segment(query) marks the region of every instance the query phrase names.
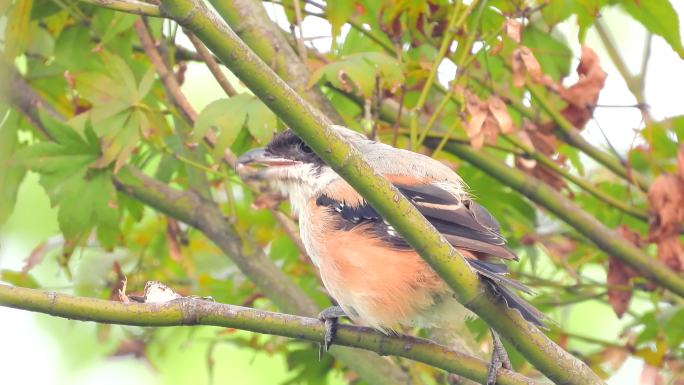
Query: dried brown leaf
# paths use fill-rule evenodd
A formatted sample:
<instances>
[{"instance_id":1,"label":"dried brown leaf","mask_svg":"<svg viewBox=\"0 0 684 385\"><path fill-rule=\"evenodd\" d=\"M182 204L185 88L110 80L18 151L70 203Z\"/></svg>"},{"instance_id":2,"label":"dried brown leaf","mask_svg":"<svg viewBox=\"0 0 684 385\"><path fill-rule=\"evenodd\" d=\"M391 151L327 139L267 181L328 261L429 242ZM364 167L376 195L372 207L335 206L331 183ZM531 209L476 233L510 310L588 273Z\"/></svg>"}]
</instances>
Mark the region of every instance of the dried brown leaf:
<instances>
[{"instance_id":1,"label":"dried brown leaf","mask_svg":"<svg viewBox=\"0 0 684 385\"><path fill-rule=\"evenodd\" d=\"M613 286L628 287L630 282L631 274L630 274L627 266L619 260L611 256L610 255L607 274L607 281L608 285ZM608 301L618 318L621 318L628 308L630 302L633 294L631 290L622 290L614 288L609 288L608 293Z\"/></svg>"},{"instance_id":2,"label":"dried brown leaf","mask_svg":"<svg viewBox=\"0 0 684 385\"><path fill-rule=\"evenodd\" d=\"M558 145L558 141L554 135L540 131L536 126L528 122L524 126L524 130L520 131L518 135L527 146L532 148L546 156L550 157L556 153L556 149ZM518 156L515 163L518 168L530 175L536 177L555 189L560 190L567 187L566 181L558 174L547 167L534 161ZM561 165L565 164L565 158L557 156L553 160ZM567 191L572 194L570 190Z\"/></svg>"},{"instance_id":3,"label":"dried brown leaf","mask_svg":"<svg viewBox=\"0 0 684 385\"><path fill-rule=\"evenodd\" d=\"M503 41L500 41L499 43L491 48L488 53L490 56L494 56L498 55L501 51L503 49L504 45Z\"/></svg>"},{"instance_id":4,"label":"dried brown leaf","mask_svg":"<svg viewBox=\"0 0 684 385\"><path fill-rule=\"evenodd\" d=\"M631 229L625 225L620 225L617 229L618 233L625 239L634 245L638 247L644 246L645 242L642 238L640 233Z\"/></svg>"},{"instance_id":5,"label":"dried brown leaf","mask_svg":"<svg viewBox=\"0 0 684 385\"><path fill-rule=\"evenodd\" d=\"M637 272L617 258L609 255L607 277L607 284L610 286L607 293L608 297L608 301L618 317L621 318L628 308L633 294L630 283L632 277L638 276ZM637 232L633 231L624 225L620 225L617 230L624 239L638 247L642 245L641 235Z\"/></svg>"},{"instance_id":6,"label":"dried brown leaf","mask_svg":"<svg viewBox=\"0 0 684 385\"><path fill-rule=\"evenodd\" d=\"M568 88L560 87L557 90L559 94L569 105L561 112L565 118L569 120L575 127L583 127L593 114L593 110L598 100L599 94L604 87L607 74L601 67L599 59L595 52L587 46L582 46L582 55L579 64L576 70L579 76L579 81Z\"/></svg>"},{"instance_id":7,"label":"dried brown leaf","mask_svg":"<svg viewBox=\"0 0 684 385\"><path fill-rule=\"evenodd\" d=\"M522 24L514 19L510 18L505 21L505 31L506 35L510 37L514 42L520 43L521 40Z\"/></svg>"},{"instance_id":8,"label":"dried brown leaf","mask_svg":"<svg viewBox=\"0 0 684 385\"><path fill-rule=\"evenodd\" d=\"M113 283L110 289L110 293L109 298L110 300L124 302L124 303L129 302L126 292L127 279L123 272L121 267L118 261L114 261L112 265L112 270L115 274L115 278Z\"/></svg>"},{"instance_id":9,"label":"dried brown leaf","mask_svg":"<svg viewBox=\"0 0 684 385\"><path fill-rule=\"evenodd\" d=\"M157 369L152 362L147 354L147 344L144 339L136 338L132 338L121 341L114 352L109 356L114 357L119 357L132 356L143 361L153 370Z\"/></svg>"},{"instance_id":10,"label":"dried brown leaf","mask_svg":"<svg viewBox=\"0 0 684 385\"><path fill-rule=\"evenodd\" d=\"M472 147L479 150L485 143L494 144L500 131L501 132L508 133L513 132L513 123L508 111L505 103L498 96L490 96L486 102L481 100L478 96L466 89L463 93L465 100L466 111L469 118L465 125L465 130L469 137Z\"/></svg>"},{"instance_id":11,"label":"dried brown leaf","mask_svg":"<svg viewBox=\"0 0 684 385\"><path fill-rule=\"evenodd\" d=\"M530 76L533 80L541 78L543 74L540 64L530 49L526 47L522 47L520 50L519 55L520 60L523 62L525 69Z\"/></svg>"},{"instance_id":12,"label":"dried brown leaf","mask_svg":"<svg viewBox=\"0 0 684 385\"><path fill-rule=\"evenodd\" d=\"M488 109L487 104L480 100L478 96L467 90L464 93L466 104L466 110L469 116L469 120L465 126L465 130L471 141L471 146L476 149L480 149L484 145L485 137L483 133L482 134L484 124L488 116Z\"/></svg>"},{"instance_id":13,"label":"dried brown leaf","mask_svg":"<svg viewBox=\"0 0 684 385\"><path fill-rule=\"evenodd\" d=\"M547 156L550 156L556 153L557 148L560 143L555 135L550 133L546 133L540 130L533 129L529 129L525 131L527 132L534 148L538 151ZM558 162L561 164L563 162Z\"/></svg>"},{"instance_id":14,"label":"dried brown leaf","mask_svg":"<svg viewBox=\"0 0 684 385\"><path fill-rule=\"evenodd\" d=\"M488 100L487 103L489 111L498 123L499 128L502 133L507 134L514 132L514 127L513 122L510 116L506 105L504 101L500 98L494 95L491 95Z\"/></svg>"},{"instance_id":15,"label":"dried brown leaf","mask_svg":"<svg viewBox=\"0 0 684 385\"><path fill-rule=\"evenodd\" d=\"M652 182L648 192L648 198L652 217L650 223L649 235L652 241L657 242L661 239L670 237L679 233L684 219L684 180L677 175L669 174L661 174Z\"/></svg>"},{"instance_id":16,"label":"dried brown leaf","mask_svg":"<svg viewBox=\"0 0 684 385\"><path fill-rule=\"evenodd\" d=\"M42 261L46 253L49 249L47 241L41 243L33 249L29 255L25 260L24 265L22 268L22 273L27 273L34 267Z\"/></svg>"},{"instance_id":17,"label":"dried brown leaf","mask_svg":"<svg viewBox=\"0 0 684 385\"><path fill-rule=\"evenodd\" d=\"M178 222L174 219L167 217L167 221L166 236L169 254L172 260L179 262L183 259L180 241L182 232L180 229Z\"/></svg>"},{"instance_id":18,"label":"dried brown leaf","mask_svg":"<svg viewBox=\"0 0 684 385\"><path fill-rule=\"evenodd\" d=\"M480 134L484 137L484 141L489 144L495 144L499 131L499 125L496 119L492 115L488 115L484 122L482 126Z\"/></svg>"},{"instance_id":19,"label":"dried brown leaf","mask_svg":"<svg viewBox=\"0 0 684 385\"><path fill-rule=\"evenodd\" d=\"M511 67L512 77L512 82L515 87L522 87L525 82L525 67L523 62L520 58L517 50L513 52L512 59Z\"/></svg>"},{"instance_id":20,"label":"dried brown leaf","mask_svg":"<svg viewBox=\"0 0 684 385\"><path fill-rule=\"evenodd\" d=\"M538 164L534 168L531 173L531 175L541 180L553 188L559 191L567 187L567 184L565 180L555 172L549 169L542 165ZM574 195L572 191L568 190L569 197L573 197Z\"/></svg>"},{"instance_id":21,"label":"dried brown leaf","mask_svg":"<svg viewBox=\"0 0 684 385\"><path fill-rule=\"evenodd\" d=\"M543 74L540 64L532 52L528 47L522 46L514 50L512 54L512 78L514 86L521 87L525 84L525 76L528 75L533 82L551 87L556 87L552 80L549 76Z\"/></svg>"},{"instance_id":22,"label":"dried brown leaf","mask_svg":"<svg viewBox=\"0 0 684 385\"><path fill-rule=\"evenodd\" d=\"M138 339L127 339L129 340L124 340L120 343L115 352L110 355L114 357L133 355L136 358L140 358L145 356L145 352L146 344L142 341Z\"/></svg>"},{"instance_id":23,"label":"dried brown leaf","mask_svg":"<svg viewBox=\"0 0 684 385\"><path fill-rule=\"evenodd\" d=\"M658 245L658 259L675 272L684 272L684 246L677 235L673 235L659 240Z\"/></svg>"},{"instance_id":24,"label":"dried brown leaf","mask_svg":"<svg viewBox=\"0 0 684 385\"><path fill-rule=\"evenodd\" d=\"M285 198L281 193L275 192L267 192L261 194L257 196L251 205L252 209L276 209L279 205Z\"/></svg>"},{"instance_id":25,"label":"dried brown leaf","mask_svg":"<svg viewBox=\"0 0 684 385\"><path fill-rule=\"evenodd\" d=\"M528 158L521 156L516 156L515 161L518 168L530 169L534 168L537 164L536 160ZM527 147L534 148L534 145L529 135L527 130L519 130L516 135L521 142Z\"/></svg>"},{"instance_id":26,"label":"dried brown leaf","mask_svg":"<svg viewBox=\"0 0 684 385\"><path fill-rule=\"evenodd\" d=\"M550 254L558 258L563 259L568 258L566 257L577 249L577 242L571 239L564 237L559 236L557 237L550 237L552 238L545 237L542 242Z\"/></svg>"},{"instance_id":27,"label":"dried brown leaf","mask_svg":"<svg viewBox=\"0 0 684 385\"><path fill-rule=\"evenodd\" d=\"M659 368L655 366L645 363L642 370L639 383L641 385L665 385L664 379L659 372Z\"/></svg>"}]
</instances>

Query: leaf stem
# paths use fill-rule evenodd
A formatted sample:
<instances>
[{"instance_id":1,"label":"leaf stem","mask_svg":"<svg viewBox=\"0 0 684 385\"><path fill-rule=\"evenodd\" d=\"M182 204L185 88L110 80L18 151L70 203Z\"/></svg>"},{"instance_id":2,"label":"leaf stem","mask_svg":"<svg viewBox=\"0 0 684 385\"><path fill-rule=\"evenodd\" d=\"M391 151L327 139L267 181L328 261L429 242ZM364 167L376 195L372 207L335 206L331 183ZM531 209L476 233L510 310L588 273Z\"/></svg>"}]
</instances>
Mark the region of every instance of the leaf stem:
<instances>
[{"instance_id":1,"label":"leaf stem","mask_svg":"<svg viewBox=\"0 0 684 385\"><path fill-rule=\"evenodd\" d=\"M460 12L461 2L457 1L453 7L446 31L441 41L439 49L424 85L419 96L417 103L410 112L411 120L410 130L411 146L414 151L417 149L420 143L417 136L417 131L418 115L426 103L429 92L436 77L439 66L446 56L456 33L461 25L462 25L473 8L480 0L474 0L467 8Z\"/></svg>"},{"instance_id":2,"label":"leaf stem","mask_svg":"<svg viewBox=\"0 0 684 385\"><path fill-rule=\"evenodd\" d=\"M430 117L427 123L423 129L417 141L416 148L420 148L421 145L425 139L428 133L451 99L454 92L450 90L443 98L442 100Z\"/></svg>"}]
</instances>

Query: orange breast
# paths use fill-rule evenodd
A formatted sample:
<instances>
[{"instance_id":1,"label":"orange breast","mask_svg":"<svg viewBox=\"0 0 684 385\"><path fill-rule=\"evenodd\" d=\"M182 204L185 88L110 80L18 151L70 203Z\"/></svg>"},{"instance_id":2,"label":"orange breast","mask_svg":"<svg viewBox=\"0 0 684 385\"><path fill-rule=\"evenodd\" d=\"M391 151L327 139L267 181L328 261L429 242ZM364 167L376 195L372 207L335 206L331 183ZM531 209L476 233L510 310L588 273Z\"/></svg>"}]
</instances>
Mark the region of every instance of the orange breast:
<instances>
[{"instance_id":1,"label":"orange breast","mask_svg":"<svg viewBox=\"0 0 684 385\"><path fill-rule=\"evenodd\" d=\"M332 225L336 219L327 208L318 206L312 200L305 209L308 219L303 232L307 234L308 251L317 262L324 285L329 292L355 321L377 328L387 330L398 324L410 324L426 310L442 299L449 292L447 286L416 252L389 248L378 240L369 237L370 233L364 224L348 231L338 230Z\"/></svg>"}]
</instances>

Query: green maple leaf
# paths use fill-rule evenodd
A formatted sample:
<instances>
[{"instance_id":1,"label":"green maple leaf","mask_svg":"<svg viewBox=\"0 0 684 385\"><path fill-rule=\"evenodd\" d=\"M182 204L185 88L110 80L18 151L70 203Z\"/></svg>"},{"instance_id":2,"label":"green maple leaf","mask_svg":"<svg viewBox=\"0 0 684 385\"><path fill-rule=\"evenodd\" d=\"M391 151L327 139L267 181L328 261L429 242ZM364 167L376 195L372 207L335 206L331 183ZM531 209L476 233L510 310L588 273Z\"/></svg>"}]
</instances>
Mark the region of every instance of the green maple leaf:
<instances>
[{"instance_id":1,"label":"green maple leaf","mask_svg":"<svg viewBox=\"0 0 684 385\"><path fill-rule=\"evenodd\" d=\"M99 241L106 247L114 246L118 232L119 211L118 213L116 191L111 181L111 171L107 169L95 169L91 166L101 157L99 140L88 125L82 135L66 123L57 121L46 116L42 116L42 122L55 139L55 142L41 142L23 149L16 154L14 161L40 174L40 183L46 191L53 207L58 207L58 221L60 229L67 240L78 241L88 234L96 226Z\"/></svg>"}]
</instances>

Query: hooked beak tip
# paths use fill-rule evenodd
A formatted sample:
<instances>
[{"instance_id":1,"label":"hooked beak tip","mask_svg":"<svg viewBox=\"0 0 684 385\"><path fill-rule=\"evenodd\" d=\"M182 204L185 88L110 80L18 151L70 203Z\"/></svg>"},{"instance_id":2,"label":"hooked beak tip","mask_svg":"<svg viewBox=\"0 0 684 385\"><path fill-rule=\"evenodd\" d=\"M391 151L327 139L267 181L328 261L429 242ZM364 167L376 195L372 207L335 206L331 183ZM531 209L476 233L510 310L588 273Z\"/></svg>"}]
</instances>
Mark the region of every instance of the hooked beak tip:
<instances>
[{"instance_id":1,"label":"hooked beak tip","mask_svg":"<svg viewBox=\"0 0 684 385\"><path fill-rule=\"evenodd\" d=\"M236 167L246 166L246 165L255 163L259 163L267 158L267 151L263 148L256 148L246 152L237 159Z\"/></svg>"}]
</instances>

